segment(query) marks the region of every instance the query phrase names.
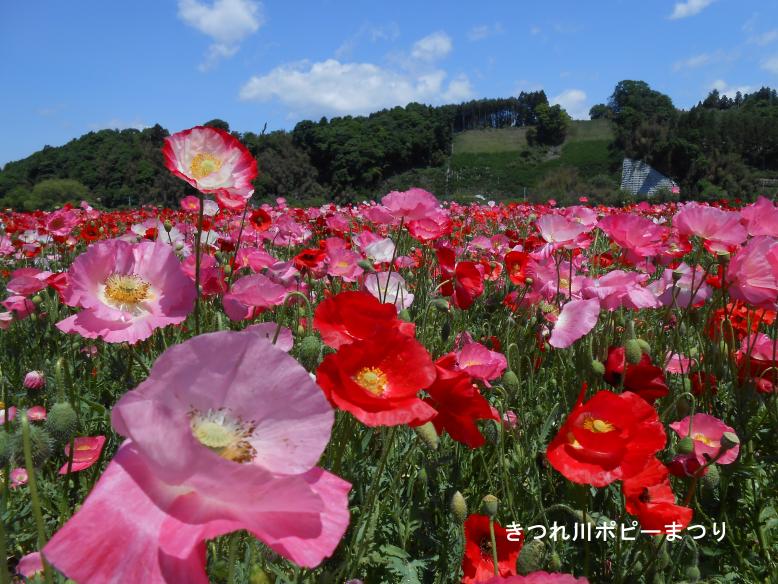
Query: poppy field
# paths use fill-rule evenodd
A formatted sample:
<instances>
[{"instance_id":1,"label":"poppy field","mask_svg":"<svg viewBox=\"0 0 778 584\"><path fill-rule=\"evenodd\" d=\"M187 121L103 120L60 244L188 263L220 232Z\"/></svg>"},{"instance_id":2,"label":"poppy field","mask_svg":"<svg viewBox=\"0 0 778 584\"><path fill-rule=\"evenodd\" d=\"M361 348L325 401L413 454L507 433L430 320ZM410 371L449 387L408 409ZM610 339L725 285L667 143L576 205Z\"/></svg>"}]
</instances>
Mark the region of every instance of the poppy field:
<instances>
[{"instance_id":1,"label":"poppy field","mask_svg":"<svg viewBox=\"0 0 778 584\"><path fill-rule=\"evenodd\" d=\"M167 137L163 153L168 169L192 187L176 209L97 210L85 202L49 212L0 211L0 264L4 293L0 315L0 545L6 561L0 568L0 584L16 581L98 583L550 583L775 582L778 568L778 206L762 196L754 203L641 203L621 208L581 205L448 202L420 189L388 193L378 201L308 208L252 200L252 181L263 168L233 136L216 128L198 127Z\"/></svg>"}]
</instances>

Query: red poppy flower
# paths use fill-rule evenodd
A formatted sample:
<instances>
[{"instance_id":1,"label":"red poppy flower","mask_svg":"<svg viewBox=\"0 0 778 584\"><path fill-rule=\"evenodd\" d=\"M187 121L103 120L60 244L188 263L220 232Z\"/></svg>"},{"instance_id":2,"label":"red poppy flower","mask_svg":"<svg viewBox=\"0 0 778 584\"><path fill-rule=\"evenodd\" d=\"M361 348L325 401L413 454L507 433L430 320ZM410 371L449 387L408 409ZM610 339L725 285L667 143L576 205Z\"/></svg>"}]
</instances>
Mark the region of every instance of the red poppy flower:
<instances>
[{"instance_id":1,"label":"red poppy flower","mask_svg":"<svg viewBox=\"0 0 778 584\"><path fill-rule=\"evenodd\" d=\"M318 269L326 258L326 253L324 250L317 248L313 248L309 249L305 249L295 256L294 261L295 266L298 270L303 271L307 269L312 270Z\"/></svg>"},{"instance_id":2,"label":"red poppy flower","mask_svg":"<svg viewBox=\"0 0 778 584\"><path fill-rule=\"evenodd\" d=\"M419 424L431 420L437 411L418 397L418 392L428 387L435 379L436 373L434 363L426 350L417 340L392 329L388 334L383 334L373 339L357 341L341 346L337 353L327 355L317 370L317 381L332 405L349 412L367 426L393 426L401 424Z\"/></svg>"},{"instance_id":3,"label":"red poppy flower","mask_svg":"<svg viewBox=\"0 0 778 584\"><path fill-rule=\"evenodd\" d=\"M505 259L506 271L511 282L517 285L522 285L526 283L527 274L526 273L526 269L530 258L528 252L512 251L505 255Z\"/></svg>"},{"instance_id":4,"label":"red poppy flower","mask_svg":"<svg viewBox=\"0 0 778 584\"><path fill-rule=\"evenodd\" d=\"M625 350L623 346L610 348L605 365L604 380L612 386L618 388L622 386L622 376L624 389L635 393L652 404L656 399L666 396L669 392L662 369L652 364L649 354L643 354L638 364L626 363Z\"/></svg>"},{"instance_id":5,"label":"red poppy flower","mask_svg":"<svg viewBox=\"0 0 778 584\"><path fill-rule=\"evenodd\" d=\"M462 563L463 575L462 584L475 584L489 579L495 576L491 537L489 525L489 516L474 514L468 517L464 523L465 539L465 551ZM494 526L499 575L504 577L517 575L516 563L523 544L523 533L518 541L509 541L507 535L507 530L495 521Z\"/></svg>"},{"instance_id":6,"label":"red poppy flower","mask_svg":"<svg viewBox=\"0 0 778 584\"><path fill-rule=\"evenodd\" d=\"M347 291L322 301L315 309L313 324L326 344L336 349L351 342L378 337L395 329L404 334L413 337L415 333L415 325L398 319L396 306L391 303L382 303L370 293L366 292Z\"/></svg>"},{"instance_id":7,"label":"red poppy flower","mask_svg":"<svg viewBox=\"0 0 778 584\"><path fill-rule=\"evenodd\" d=\"M86 241L91 242L95 241L99 238L100 234L99 230L97 226L92 224L87 225L83 226L80 233L80 237Z\"/></svg>"},{"instance_id":8,"label":"red poppy flower","mask_svg":"<svg viewBox=\"0 0 778 584\"><path fill-rule=\"evenodd\" d=\"M548 446L546 455L551 465L571 481L600 487L640 473L652 457L665 446L666 438L665 432L657 413L644 399L631 392L617 394L607 391L600 391L587 402L583 404L584 388L577 403L558 433Z\"/></svg>"},{"instance_id":9,"label":"red poppy flower","mask_svg":"<svg viewBox=\"0 0 778 584\"><path fill-rule=\"evenodd\" d=\"M707 393L713 394L717 394L717 378L712 374L698 371L691 374L690 377L692 392L695 396L701 396Z\"/></svg>"},{"instance_id":10,"label":"red poppy flower","mask_svg":"<svg viewBox=\"0 0 778 584\"><path fill-rule=\"evenodd\" d=\"M451 353L440 358L436 363L436 380L425 391L431 396L425 400L437 410L437 415L431 420L438 434L447 431L453 439L472 448L477 448L486 443L476 424L476 420L483 419L499 420L499 415L479 392L470 375L463 371L455 371L456 355Z\"/></svg>"},{"instance_id":11,"label":"red poppy flower","mask_svg":"<svg viewBox=\"0 0 778 584\"><path fill-rule=\"evenodd\" d=\"M728 303L725 309L716 309L709 319L707 332L710 338L717 341L722 338L729 343L741 340L750 334L756 333L759 329L760 323L769 326L774 322L776 315L775 311L764 309L751 309L741 302L737 301Z\"/></svg>"},{"instance_id":12,"label":"red poppy flower","mask_svg":"<svg viewBox=\"0 0 778 584\"><path fill-rule=\"evenodd\" d=\"M442 296L453 296L453 305L464 310L469 308L477 297L483 293L483 278L475 263L470 261L455 263L455 252L449 248L438 248L437 253L438 260L441 268L443 284L440 288Z\"/></svg>"},{"instance_id":13,"label":"red poppy flower","mask_svg":"<svg viewBox=\"0 0 778 584\"><path fill-rule=\"evenodd\" d=\"M249 218L249 223L256 232L263 232L270 228L272 220L269 214L264 210L260 208L253 211Z\"/></svg>"},{"instance_id":14,"label":"red poppy flower","mask_svg":"<svg viewBox=\"0 0 778 584\"><path fill-rule=\"evenodd\" d=\"M686 528L692 519L693 512L691 508L675 504L675 496L668 478L669 474L668 468L656 459L652 458L641 472L634 476L624 480L622 487L625 498L625 505L627 512L637 517L643 530L657 530L661 533L667 533L669 527L676 524L680 530Z\"/></svg>"}]
</instances>

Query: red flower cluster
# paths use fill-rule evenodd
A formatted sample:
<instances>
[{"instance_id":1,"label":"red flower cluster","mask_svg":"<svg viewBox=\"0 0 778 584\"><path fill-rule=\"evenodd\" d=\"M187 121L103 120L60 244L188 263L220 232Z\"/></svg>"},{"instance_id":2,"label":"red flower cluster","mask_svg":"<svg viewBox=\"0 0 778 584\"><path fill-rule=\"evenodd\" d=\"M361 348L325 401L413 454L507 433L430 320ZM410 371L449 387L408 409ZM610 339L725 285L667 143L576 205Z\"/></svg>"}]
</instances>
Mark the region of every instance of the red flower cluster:
<instances>
[{"instance_id":1,"label":"red flower cluster","mask_svg":"<svg viewBox=\"0 0 778 584\"><path fill-rule=\"evenodd\" d=\"M465 551L462 564L463 573L462 584L474 584L488 580L495 575L489 520L489 516L473 514L467 517L464 525L465 535ZM505 577L517 574L516 563L523 544L523 532L519 541L509 541L507 535L507 530L495 521L494 528L497 547L498 571L499 575Z\"/></svg>"},{"instance_id":2,"label":"red flower cluster","mask_svg":"<svg viewBox=\"0 0 778 584\"><path fill-rule=\"evenodd\" d=\"M484 291L483 277L475 262L469 261L456 262L454 249L440 247L437 251L437 256L441 271L442 284L440 288L442 296L453 297L453 305L464 310L470 307L473 303Z\"/></svg>"}]
</instances>

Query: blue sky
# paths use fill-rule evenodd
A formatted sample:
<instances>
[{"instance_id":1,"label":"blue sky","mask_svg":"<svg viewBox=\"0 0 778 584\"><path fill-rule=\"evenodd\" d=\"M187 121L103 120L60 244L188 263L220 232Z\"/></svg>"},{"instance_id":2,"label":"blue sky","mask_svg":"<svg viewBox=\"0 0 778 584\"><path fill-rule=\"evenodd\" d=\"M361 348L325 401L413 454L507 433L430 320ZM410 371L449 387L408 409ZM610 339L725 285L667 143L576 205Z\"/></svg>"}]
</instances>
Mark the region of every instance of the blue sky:
<instances>
[{"instance_id":1,"label":"blue sky","mask_svg":"<svg viewBox=\"0 0 778 584\"><path fill-rule=\"evenodd\" d=\"M501 0L462 2L427 0L380 2L364 0L137 0L122 2L99 0L29 0L5 4L0 22L0 128L0 164L26 156L48 144L56 147L91 130L148 126L159 123L174 132L219 116L238 131L290 128L301 119L368 112L413 101L437 104L482 97L502 97L540 88L577 118L586 117L590 105L606 101L617 80L640 79L671 96L677 107L691 107L714 87L727 94L778 85L778 4L772 0L547 0L540 2Z\"/></svg>"}]
</instances>

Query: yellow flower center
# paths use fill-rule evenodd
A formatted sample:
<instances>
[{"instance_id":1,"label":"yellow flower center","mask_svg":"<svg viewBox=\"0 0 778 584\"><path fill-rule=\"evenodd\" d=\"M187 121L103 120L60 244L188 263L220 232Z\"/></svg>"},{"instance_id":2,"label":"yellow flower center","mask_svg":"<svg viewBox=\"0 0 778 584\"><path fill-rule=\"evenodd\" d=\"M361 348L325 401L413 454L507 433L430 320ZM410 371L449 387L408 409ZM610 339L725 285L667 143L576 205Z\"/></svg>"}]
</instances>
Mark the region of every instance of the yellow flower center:
<instances>
[{"instance_id":1,"label":"yellow flower center","mask_svg":"<svg viewBox=\"0 0 778 584\"><path fill-rule=\"evenodd\" d=\"M215 172L219 171L222 165L222 161L210 153L198 153L193 159L191 163L190 172L193 177L199 180Z\"/></svg>"},{"instance_id":2,"label":"yellow flower center","mask_svg":"<svg viewBox=\"0 0 778 584\"><path fill-rule=\"evenodd\" d=\"M374 395L379 396L383 394L386 388L388 382L386 374L380 369L376 367L365 367L353 378L356 383Z\"/></svg>"},{"instance_id":3,"label":"yellow flower center","mask_svg":"<svg viewBox=\"0 0 778 584\"><path fill-rule=\"evenodd\" d=\"M604 420L600 419L596 419L592 417L587 417L583 423L583 427L588 430L597 433L605 433L610 432L614 430L614 426L610 423Z\"/></svg>"},{"instance_id":4,"label":"yellow flower center","mask_svg":"<svg viewBox=\"0 0 778 584\"><path fill-rule=\"evenodd\" d=\"M705 435L701 433L694 433L692 436L693 440L696 441L701 442L707 446L717 446L718 444L716 441L711 439Z\"/></svg>"},{"instance_id":5,"label":"yellow flower center","mask_svg":"<svg viewBox=\"0 0 778 584\"><path fill-rule=\"evenodd\" d=\"M136 275L113 274L107 278L105 285L105 295L108 300L117 305L129 305L133 306L150 298L149 289L151 285Z\"/></svg>"},{"instance_id":6,"label":"yellow flower center","mask_svg":"<svg viewBox=\"0 0 778 584\"><path fill-rule=\"evenodd\" d=\"M190 415L190 426L194 437L204 446L208 448L226 460L242 463L251 462L256 455L256 449L248 442L256 427L253 422L244 422L239 418L234 417L224 409L210 410L203 414L195 410Z\"/></svg>"}]
</instances>

